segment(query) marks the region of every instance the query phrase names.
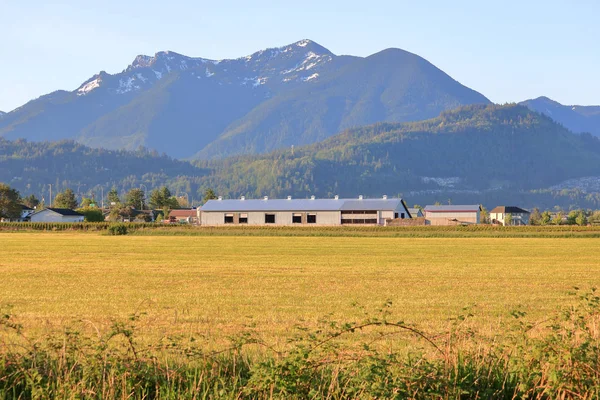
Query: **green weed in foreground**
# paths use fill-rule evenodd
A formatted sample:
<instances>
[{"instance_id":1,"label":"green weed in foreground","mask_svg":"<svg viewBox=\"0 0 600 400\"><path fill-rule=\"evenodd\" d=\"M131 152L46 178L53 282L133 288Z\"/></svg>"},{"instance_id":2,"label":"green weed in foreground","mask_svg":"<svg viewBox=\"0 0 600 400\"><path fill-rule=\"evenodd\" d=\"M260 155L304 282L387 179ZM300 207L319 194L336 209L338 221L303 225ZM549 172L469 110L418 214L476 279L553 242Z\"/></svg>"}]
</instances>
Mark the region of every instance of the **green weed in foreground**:
<instances>
[{"instance_id":1,"label":"green weed in foreground","mask_svg":"<svg viewBox=\"0 0 600 400\"><path fill-rule=\"evenodd\" d=\"M142 347L137 344L135 332L141 320L139 314L124 322L115 322L108 333L89 337L71 329L63 334L34 339L27 336L8 312L1 317L0 397L9 399L62 398L237 399L377 398L456 399L571 398L594 399L600 395L600 347L598 325L600 314L600 298L593 289L586 293L574 292L578 299L572 306L559 310L541 323L532 324L523 311L512 311L513 321L496 337L481 337L467 328L468 312L456 318L450 330L443 335L430 335L405 322L391 320L389 301L372 317L361 321L342 323L325 318L317 329L299 328L287 351L278 352L249 332L242 332L231 340L231 346L220 352L206 352L193 335L184 339L165 338L155 345ZM403 353L387 351L378 345L378 338L400 337L410 335L420 343ZM258 346L263 350L261 355L250 356L249 349Z\"/></svg>"}]
</instances>

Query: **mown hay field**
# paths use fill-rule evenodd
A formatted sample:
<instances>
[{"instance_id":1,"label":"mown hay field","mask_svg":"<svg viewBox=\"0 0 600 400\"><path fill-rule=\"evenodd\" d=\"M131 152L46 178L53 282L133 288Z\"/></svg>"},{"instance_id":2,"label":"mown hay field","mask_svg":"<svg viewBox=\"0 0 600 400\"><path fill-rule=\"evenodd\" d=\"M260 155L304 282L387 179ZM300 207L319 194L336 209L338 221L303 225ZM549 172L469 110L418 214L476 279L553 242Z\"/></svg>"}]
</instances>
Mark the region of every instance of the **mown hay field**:
<instances>
[{"instance_id":1,"label":"mown hay field","mask_svg":"<svg viewBox=\"0 0 600 400\"><path fill-rule=\"evenodd\" d=\"M564 304L572 287L591 287L600 283L600 240L585 238L384 238L354 237L278 237L108 236L92 233L0 233L0 308L12 314L29 334L61 330L75 325L102 332L115 320L124 320L133 313L145 313L138 333L150 339L172 335L198 335L216 345L245 329L251 329L274 346L283 346L296 325L316 326L319 319L327 315L339 321L358 319L391 300L393 317L411 323L426 331L445 331L450 319L462 313L464 307L471 306L477 328L482 331L496 332L513 309L525 310L532 317L541 319Z\"/></svg>"}]
</instances>

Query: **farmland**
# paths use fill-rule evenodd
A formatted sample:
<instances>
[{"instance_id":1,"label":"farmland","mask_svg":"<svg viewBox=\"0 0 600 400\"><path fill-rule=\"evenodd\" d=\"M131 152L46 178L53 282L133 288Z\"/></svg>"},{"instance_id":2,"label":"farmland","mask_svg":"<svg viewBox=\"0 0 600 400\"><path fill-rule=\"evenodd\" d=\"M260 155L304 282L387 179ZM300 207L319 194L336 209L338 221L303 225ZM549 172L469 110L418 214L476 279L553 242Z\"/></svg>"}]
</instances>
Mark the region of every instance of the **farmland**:
<instances>
[{"instance_id":1,"label":"farmland","mask_svg":"<svg viewBox=\"0 0 600 400\"><path fill-rule=\"evenodd\" d=\"M472 306L481 326L491 327L512 308L520 307L534 316L542 316L559 305L573 286L589 287L600 281L599 241L592 239L502 239L388 238L238 237L136 236L115 237L73 233L39 234L3 234L0 255L0 272L3 282L0 303L12 306L12 311L27 329L57 329L82 319L101 327L136 312L148 313L147 335L199 331L217 340L251 323L265 337L276 341L300 320L309 324L330 313L341 319L357 317L361 313L353 303L372 310L390 299L397 317L423 326L440 327L466 306Z\"/></svg>"},{"instance_id":2,"label":"farmland","mask_svg":"<svg viewBox=\"0 0 600 400\"><path fill-rule=\"evenodd\" d=\"M145 395L157 389L165 397L164 387L171 390L172 378L140 388L133 378L127 378L128 385L106 384L106 375L90 373L121 365L127 370L134 363L149 362L150 368L139 379L163 379L161 362L173 369L183 352L171 361L138 358L139 354L83 356L87 352L106 351L104 346L69 349L63 338L53 345L61 334L75 331L94 342L116 330L130 339L125 327L134 313L136 346L152 348L155 355L170 348L164 343L181 343L193 337L198 348L213 351L228 348L232 339L249 332L286 361L290 361L279 352L305 348L287 341L297 333L297 324L321 336L324 318L332 332L345 323L355 324L373 317L379 318L384 303L389 320L404 322L433 338L434 342L448 342L442 335L454 326L457 315L474 314L465 322L481 343L509 340L505 328L513 322L516 309L524 312L529 322L543 321L560 308L574 302L568 293L576 286L589 289L600 281L599 241L591 238L441 238L339 237L138 235L110 236L94 232L12 233L0 233L0 274L2 281L0 308L10 323L0 328L1 344L20 340L11 335L13 323L28 340L49 345L45 356L71 371L58 384L49 372L48 394L58 386L104 388L101 397L129 394ZM283 375L276 362L253 365L246 356L270 353L263 347L249 346L243 354L233 352L224 365L240 365L231 370L221 364L182 364L178 382L187 390L169 396L192 398L197 386L229 394L208 396L235 398L252 386L260 398L271 398L275 382L253 382L266 374ZM334 356L320 353L313 368L320 378L292 376L294 381L308 378L306 391L317 386L328 395L345 397L354 383L359 393L367 393L363 381L351 381L363 364L344 364L345 369L357 368L347 376L322 361ZM415 335L383 336L377 342L389 350L425 352L431 356L432 347ZM385 359L370 357L385 366L381 374L368 379L397 379L398 388L410 381L399 362L390 367ZM416 375L416 387L407 387L404 393L410 397L432 382L441 384L459 369L433 368L443 375L424 381ZM494 364L505 357L491 352L472 355L478 370L484 365L503 371L511 366ZM531 388L514 383L495 390L540 392L538 379L531 378ZM16 378L9 388L19 387L21 369L9 374L11 365L26 362L15 354L3 373ZM300 389L276 388L281 398L309 396ZM350 347L366 339L350 335L343 338L341 343ZM73 351L72 366L59 361L67 351ZM407 361L410 374L418 374L419 368ZM438 360L444 365L452 362L447 354ZM99 358L105 360L102 367L93 367ZM81 365L83 379L73 373ZM375 331L368 331L367 340L375 339ZM569 354L569 371L576 370ZM314 362L308 354L301 363ZM63 389L75 396L78 389ZM31 361L38 372L40 361ZM468 389L478 390L479 381ZM0 398L4 384L0 378ZM545 333L536 330L535 338Z\"/></svg>"}]
</instances>

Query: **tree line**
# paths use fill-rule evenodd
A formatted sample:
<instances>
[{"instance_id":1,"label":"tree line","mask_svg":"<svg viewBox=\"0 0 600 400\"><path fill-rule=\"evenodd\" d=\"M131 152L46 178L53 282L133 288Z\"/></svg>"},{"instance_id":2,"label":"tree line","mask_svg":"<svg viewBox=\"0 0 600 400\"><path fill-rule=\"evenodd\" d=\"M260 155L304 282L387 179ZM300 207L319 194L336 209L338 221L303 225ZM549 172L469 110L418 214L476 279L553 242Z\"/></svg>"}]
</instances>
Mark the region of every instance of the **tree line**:
<instances>
[{"instance_id":1,"label":"tree line","mask_svg":"<svg viewBox=\"0 0 600 400\"><path fill-rule=\"evenodd\" d=\"M83 214L87 222L100 222L105 220L104 213L108 209L108 219L114 221L134 219L141 222L149 222L153 218L143 210L159 210L157 214L161 217L168 215L169 211L173 209L190 208L189 200L182 196L174 196L169 189L165 186L152 190L147 199L145 191L140 188L129 189L122 197L116 188L112 188L107 194L106 199L109 205L104 211L99 205L98 201L93 197L82 197L79 202L75 193L70 187L56 194L51 204L46 204L43 197L41 201L33 194L23 197L18 190L0 181L0 218L9 220L20 219L24 206L38 210L50 207L75 210ZM206 189L203 197L204 201L217 198L212 189Z\"/></svg>"}]
</instances>

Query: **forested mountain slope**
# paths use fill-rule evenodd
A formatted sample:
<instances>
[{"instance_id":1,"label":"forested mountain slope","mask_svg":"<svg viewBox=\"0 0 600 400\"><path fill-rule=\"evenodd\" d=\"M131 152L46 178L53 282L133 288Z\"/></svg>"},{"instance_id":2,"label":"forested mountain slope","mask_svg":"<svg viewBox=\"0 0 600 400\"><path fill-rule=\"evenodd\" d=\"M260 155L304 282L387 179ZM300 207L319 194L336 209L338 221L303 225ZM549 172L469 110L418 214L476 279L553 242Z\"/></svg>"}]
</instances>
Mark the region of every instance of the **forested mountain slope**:
<instances>
[{"instance_id":1,"label":"forested mountain slope","mask_svg":"<svg viewBox=\"0 0 600 400\"><path fill-rule=\"evenodd\" d=\"M360 193L373 196L418 192L440 193L471 192L474 199L483 193L496 191L513 192L547 187L571 178L587 176L600 176L600 140L588 134L576 135L547 117L519 105L468 106L442 113L440 117L420 122L399 124L382 123L349 130L316 144L290 150L278 151L262 156L232 158L215 162L197 162L200 167L212 169L216 172L204 178L209 186L216 188L219 193L233 196L244 195L252 197L262 195L279 196L292 195L304 197L310 194L321 196L354 196Z\"/></svg>"}]
</instances>

